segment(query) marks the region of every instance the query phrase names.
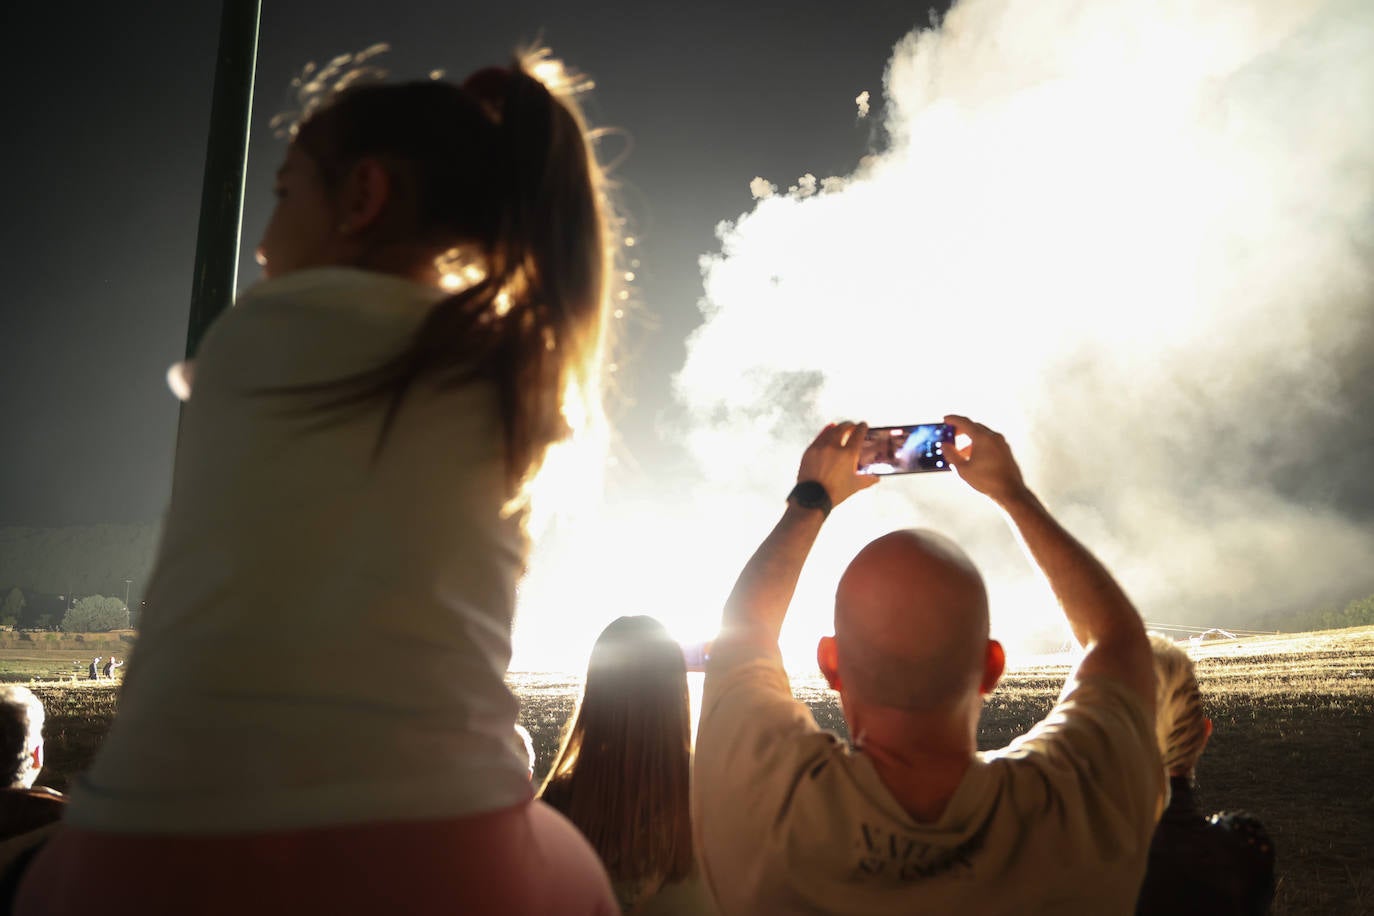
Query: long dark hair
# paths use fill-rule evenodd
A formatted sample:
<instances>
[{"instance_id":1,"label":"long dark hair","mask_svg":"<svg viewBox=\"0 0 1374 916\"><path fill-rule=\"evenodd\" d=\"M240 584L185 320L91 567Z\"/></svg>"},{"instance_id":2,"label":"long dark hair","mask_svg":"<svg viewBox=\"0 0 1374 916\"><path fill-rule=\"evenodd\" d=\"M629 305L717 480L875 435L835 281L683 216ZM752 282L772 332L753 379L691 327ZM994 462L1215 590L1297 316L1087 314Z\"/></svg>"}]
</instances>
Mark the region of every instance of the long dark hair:
<instances>
[{"instance_id":1,"label":"long dark hair","mask_svg":"<svg viewBox=\"0 0 1374 916\"><path fill-rule=\"evenodd\" d=\"M363 157L375 157L413 193L417 238L437 248L467 246L481 254L481 278L432 307L407 346L382 364L345 379L292 389L292 393L318 395L309 408L326 413L382 400L387 406L377 446L379 450L407 394L420 383L457 387L482 378L495 382L504 429L508 483L512 498L522 495L542 464L549 445L570 435L569 414L591 424L601 420L601 373L612 250L609 211L603 179L579 108L570 95L552 89L526 69L553 63L539 51L507 67L481 69L459 85L438 81L354 86L344 91L299 126L294 142L318 164L327 186L338 182Z\"/></svg>"},{"instance_id":2,"label":"long dark hair","mask_svg":"<svg viewBox=\"0 0 1374 916\"><path fill-rule=\"evenodd\" d=\"M656 619L646 616L620 617L603 630L592 651L583 696L573 723L541 791L543 799L566 815L587 837L614 880L674 882L691 875L693 864L690 806L690 708L683 651Z\"/></svg>"}]
</instances>

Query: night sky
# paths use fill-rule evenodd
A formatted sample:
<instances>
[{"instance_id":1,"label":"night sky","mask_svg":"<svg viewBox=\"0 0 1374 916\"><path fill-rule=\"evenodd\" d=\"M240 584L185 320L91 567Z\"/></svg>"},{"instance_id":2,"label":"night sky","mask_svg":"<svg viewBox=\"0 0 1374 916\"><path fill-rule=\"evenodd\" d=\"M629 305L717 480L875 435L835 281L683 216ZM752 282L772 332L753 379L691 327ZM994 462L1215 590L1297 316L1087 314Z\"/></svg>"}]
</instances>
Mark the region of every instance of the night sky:
<instances>
[{"instance_id":1,"label":"night sky","mask_svg":"<svg viewBox=\"0 0 1374 916\"><path fill-rule=\"evenodd\" d=\"M168 495L177 409L163 378L184 347L220 4L150 0L135 5L5 3L0 28L7 39L4 161L7 213L0 225L8 283L0 303L0 527L149 522L159 518ZM874 119L858 121L853 99L867 89L879 105L883 70L893 43L931 17L924 5L893 0L662 4L619 2L474 4L269 2L263 8L240 264L241 290L258 276L251 255L269 211L271 176L284 149L267 122L292 103L287 84L304 64L387 41L386 65L397 77L417 77L440 68L456 79L482 65L506 61L514 46L539 38L598 83L590 113L596 125L624 128L633 146L617 174L637 238L639 309L625 334L620 403L612 405L624 457L617 485L647 486L683 458L673 441L672 374L683 365L685 336L699 323L699 255L715 248L714 226L751 208L749 180L758 174L785 183L804 173L845 173L874 145Z\"/></svg>"}]
</instances>

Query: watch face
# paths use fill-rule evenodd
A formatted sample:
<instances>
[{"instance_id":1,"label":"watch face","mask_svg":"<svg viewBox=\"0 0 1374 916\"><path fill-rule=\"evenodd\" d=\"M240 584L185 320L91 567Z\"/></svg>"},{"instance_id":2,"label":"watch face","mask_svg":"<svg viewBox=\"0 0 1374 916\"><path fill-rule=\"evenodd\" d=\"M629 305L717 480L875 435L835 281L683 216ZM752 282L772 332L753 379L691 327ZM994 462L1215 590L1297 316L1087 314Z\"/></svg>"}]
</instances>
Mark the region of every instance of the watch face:
<instances>
[{"instance_id":1,"label":"watch face","mask_svg":"<svg viewBox=\"0 0 1374 916\"><path fill-rule=\"evenodd\" d=\"M805 481L796 485L789 495L789 500L801 507L811 509L819 509L828 514L832 506L830 498L822 485L813 481Z\"/></svg>"}]
</instances>

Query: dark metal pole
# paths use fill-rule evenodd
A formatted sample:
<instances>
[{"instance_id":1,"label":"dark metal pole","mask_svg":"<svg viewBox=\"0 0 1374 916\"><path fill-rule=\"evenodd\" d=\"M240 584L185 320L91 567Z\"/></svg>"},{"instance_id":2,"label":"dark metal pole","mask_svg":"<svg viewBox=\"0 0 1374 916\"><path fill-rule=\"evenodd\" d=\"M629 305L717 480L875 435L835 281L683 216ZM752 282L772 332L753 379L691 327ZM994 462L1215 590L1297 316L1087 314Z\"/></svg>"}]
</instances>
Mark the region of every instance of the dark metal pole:
<instances>
[{"instance_id":1,"label":"dark metal pole","mask_svg":"<svg viewBox=\"0 0 1374 916\"><path fill-rule=\"evenodd\" d=\"M261 0L223 0L216 68L202 194L186 350L187 358L193 357L202 336L214 319L231 304L236 286L244 188L261 4Z\"/></svg>"}]
</instances>

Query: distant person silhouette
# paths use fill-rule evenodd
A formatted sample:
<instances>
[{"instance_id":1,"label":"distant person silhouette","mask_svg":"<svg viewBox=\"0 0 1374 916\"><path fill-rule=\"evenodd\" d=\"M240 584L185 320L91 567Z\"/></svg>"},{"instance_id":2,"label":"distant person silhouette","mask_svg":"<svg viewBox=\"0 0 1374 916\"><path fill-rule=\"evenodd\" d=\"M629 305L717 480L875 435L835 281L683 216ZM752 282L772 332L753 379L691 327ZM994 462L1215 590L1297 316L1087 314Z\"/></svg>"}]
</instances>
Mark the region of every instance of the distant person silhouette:
<instances>
[{"instance_id":1,"label":"distant person silhouette","mask_svg":"<svg viewBox=\"0 0 1374 916\"><path fill-rule=\"evenodd\" d=\"M1155 831L1137 910L1138 916L1245 916L1268 913L1275 894L1275 851L1271 838L1259 820L1244 811L1220 812L1204 816L1195 797L1195 769L1212 731L1212 721L1206 717L1192 662L1183 649L1162 635L1150 634L1157 679L1157 712L1156 735L1173 795Z\"/></svg>"},{"instance_id":2,"label":"distant person silhouette","mask_svg":"<svg viewBox=\"0 0 1374 916\"><path fill-rule=\"evenodd\" d=\"M102 657L95 657L89 667L88 672L88 679L95 680L99 679L100 675L100 664L102 660Z\"/></svg>"},{"instance_id":3,"label":"distant person silhouette","mask_svg":"<svg viewBox=\"0 0 1374 916\"><path fill-rule=\"evenodd\" d=\"M103 669L103 673L104 677L113 679L115 671L119 668L123 666L124 662L116 660L115 656L110 656Z\"/></svg>"}]
</instances>

